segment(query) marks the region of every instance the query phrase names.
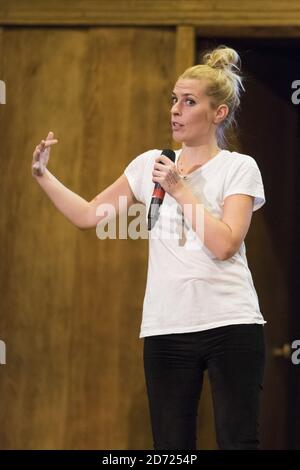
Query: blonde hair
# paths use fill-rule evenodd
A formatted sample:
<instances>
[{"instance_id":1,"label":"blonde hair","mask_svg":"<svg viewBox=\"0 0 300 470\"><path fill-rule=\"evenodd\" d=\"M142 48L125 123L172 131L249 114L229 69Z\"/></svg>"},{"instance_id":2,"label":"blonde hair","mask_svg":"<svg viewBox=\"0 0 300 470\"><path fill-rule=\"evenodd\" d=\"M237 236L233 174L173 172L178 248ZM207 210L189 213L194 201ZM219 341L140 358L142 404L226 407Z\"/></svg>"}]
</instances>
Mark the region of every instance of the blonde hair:
<instances>
[{"instance_id":1,"label":"blonde hair","mask_svg":"<svg viewBox=\"0 0 300 470\"><path fill-rule=\"evenodd\" d=\"M228 129L237 124L235 114L240 105L240 99L241 89L245 91L242 82L242 77L240 74L240 68L241 62L239 54L235 50L222 44L213 50L204 54L202 59L203 64L196 65L188 68L177 79L196 79L200 80L205 79L207 83L205 94L211 98L211 104L213 108L217 108L220 104L226 104L229 110L228 115L217 127L216 134L218 145L222 148L226 147L227 141L225 134Z\"/></svg>"}]
</instances>

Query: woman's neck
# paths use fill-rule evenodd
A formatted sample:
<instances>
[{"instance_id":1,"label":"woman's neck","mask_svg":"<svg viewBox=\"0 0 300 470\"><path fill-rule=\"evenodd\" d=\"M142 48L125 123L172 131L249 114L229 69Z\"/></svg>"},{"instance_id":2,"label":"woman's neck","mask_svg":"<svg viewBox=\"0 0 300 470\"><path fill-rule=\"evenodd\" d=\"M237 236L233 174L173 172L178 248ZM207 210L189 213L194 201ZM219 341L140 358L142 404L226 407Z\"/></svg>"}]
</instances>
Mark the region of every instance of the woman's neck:
<instances>
[{"instance_id":1,"label":"woman's neck","mask_svg":"<svg viewBox=\"0 0 300 470\"><path fill-rule=\"evenodd\" d=\"M209 145L207 144L196 146L189 146L183 143L181 155L181 160L183 157L187 165L192 166L197 165L201 165L203 164L218 154L222 150L218 146L216 142Z\"/></svg>"}]
</instances>

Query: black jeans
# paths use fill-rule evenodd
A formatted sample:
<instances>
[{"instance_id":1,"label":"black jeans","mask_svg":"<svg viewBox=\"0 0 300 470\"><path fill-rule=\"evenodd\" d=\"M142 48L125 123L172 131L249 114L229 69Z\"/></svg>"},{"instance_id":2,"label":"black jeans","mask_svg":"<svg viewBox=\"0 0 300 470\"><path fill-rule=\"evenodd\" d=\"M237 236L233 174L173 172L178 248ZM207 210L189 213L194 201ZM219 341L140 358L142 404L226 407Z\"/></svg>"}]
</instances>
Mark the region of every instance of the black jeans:
<instances>
[{"instance_id":1,"label":"black jeans","mask_svg":"<svg viewBox=\"0 0 300 470\"><path fill-rule=\"evenodd\" d=\"M260 396L263 386L263 377L265 361L265 349L263 325L257 324L242 324L225 326L198 332L168 334L144 337L144 365L153 439L154 450L172 450L190 449L197 450L197 417L204 370L207 368L212 391L217 442L220 449L257 449L259 443L258 436L258 428Z\"/></svg>"}]
</instances>

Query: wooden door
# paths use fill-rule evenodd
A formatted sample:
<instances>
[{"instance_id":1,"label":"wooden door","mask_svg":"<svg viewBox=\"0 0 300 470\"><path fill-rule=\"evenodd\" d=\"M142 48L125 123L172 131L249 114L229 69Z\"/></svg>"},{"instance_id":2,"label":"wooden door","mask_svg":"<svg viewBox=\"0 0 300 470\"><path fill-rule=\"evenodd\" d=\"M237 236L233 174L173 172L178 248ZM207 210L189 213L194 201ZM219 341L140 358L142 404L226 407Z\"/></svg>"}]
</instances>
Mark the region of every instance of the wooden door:
<instances>
[{"instance_id":1,"label":"wooden door","mask_svg":"<svg viewBox=\"0 0 300 470\"><path fill-rule=\"evenodd\" d=\"M145 28L117 28L11 27L0 29L0 75L7 88L6 105L1 105L0 148L0 187L1 199L0 232L0 338L7 346L6 364L0 366L0 398L2 405L0 409L0 448L5 449L148 449L152 444L148 407L142 362L142 342L138 338L147 267L147 240L98 240L95 230L81 232L69 223L53 206L31 175L31 160L34 147L51 129L60 141L50 154L49 170L67 187L89 200L119 177L128 163L140 153L153 148L166 148L172 143L169 122L170 91L174 77L175 43L175 29Z\"/></svg>"},{"instance_id":2,"label":"wooden door","mask_svg":"<svg viewBox=\"0 0 300 470\"><path fill-rule=\"evenodd\" d=\"M300 388L299 367L291 361L291 343L300 337L299 302L298 296L299 278L299 250L298 246L299 224L298 209L299 197L300 125L300 106L292 96L296 89L291 87L295 80L300 80L300 70L299 63L300 39L247 39L224 37L212 40L199 39L197 48L201 53L207 48L212 48L220 44L225 44L236 49L240 53L246 93L242 97L239 124L234 141L236 149L255 158L261 170L265 188L266 198L266 205L253 215L252 223L246 238L247 257L258 295L262 312L267 322L265 326L267 349L267 360L261 414L261 449L281 449L300 448L299 425L299 394Z\"/></svg>"}]
</instances>

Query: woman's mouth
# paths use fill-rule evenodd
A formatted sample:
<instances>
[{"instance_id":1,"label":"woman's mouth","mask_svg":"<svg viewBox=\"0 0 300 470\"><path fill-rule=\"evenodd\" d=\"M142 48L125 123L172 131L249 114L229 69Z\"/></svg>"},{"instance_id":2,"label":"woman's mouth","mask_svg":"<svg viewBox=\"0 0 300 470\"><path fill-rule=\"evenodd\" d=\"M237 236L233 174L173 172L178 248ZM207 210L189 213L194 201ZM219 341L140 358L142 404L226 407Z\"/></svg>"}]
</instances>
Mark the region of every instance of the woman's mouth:
<instances>
[{"instance_id":1,"label":"woman's mouth","mask_svg":"<svg viewBox=\"0 0 300 470\"><path fill-rule=\"evenodd\" d=\"M183 127L183 125L179 123L175 122L172 122L172 129L174 130L178 130Z\"/></svg>"}]
</instances>

